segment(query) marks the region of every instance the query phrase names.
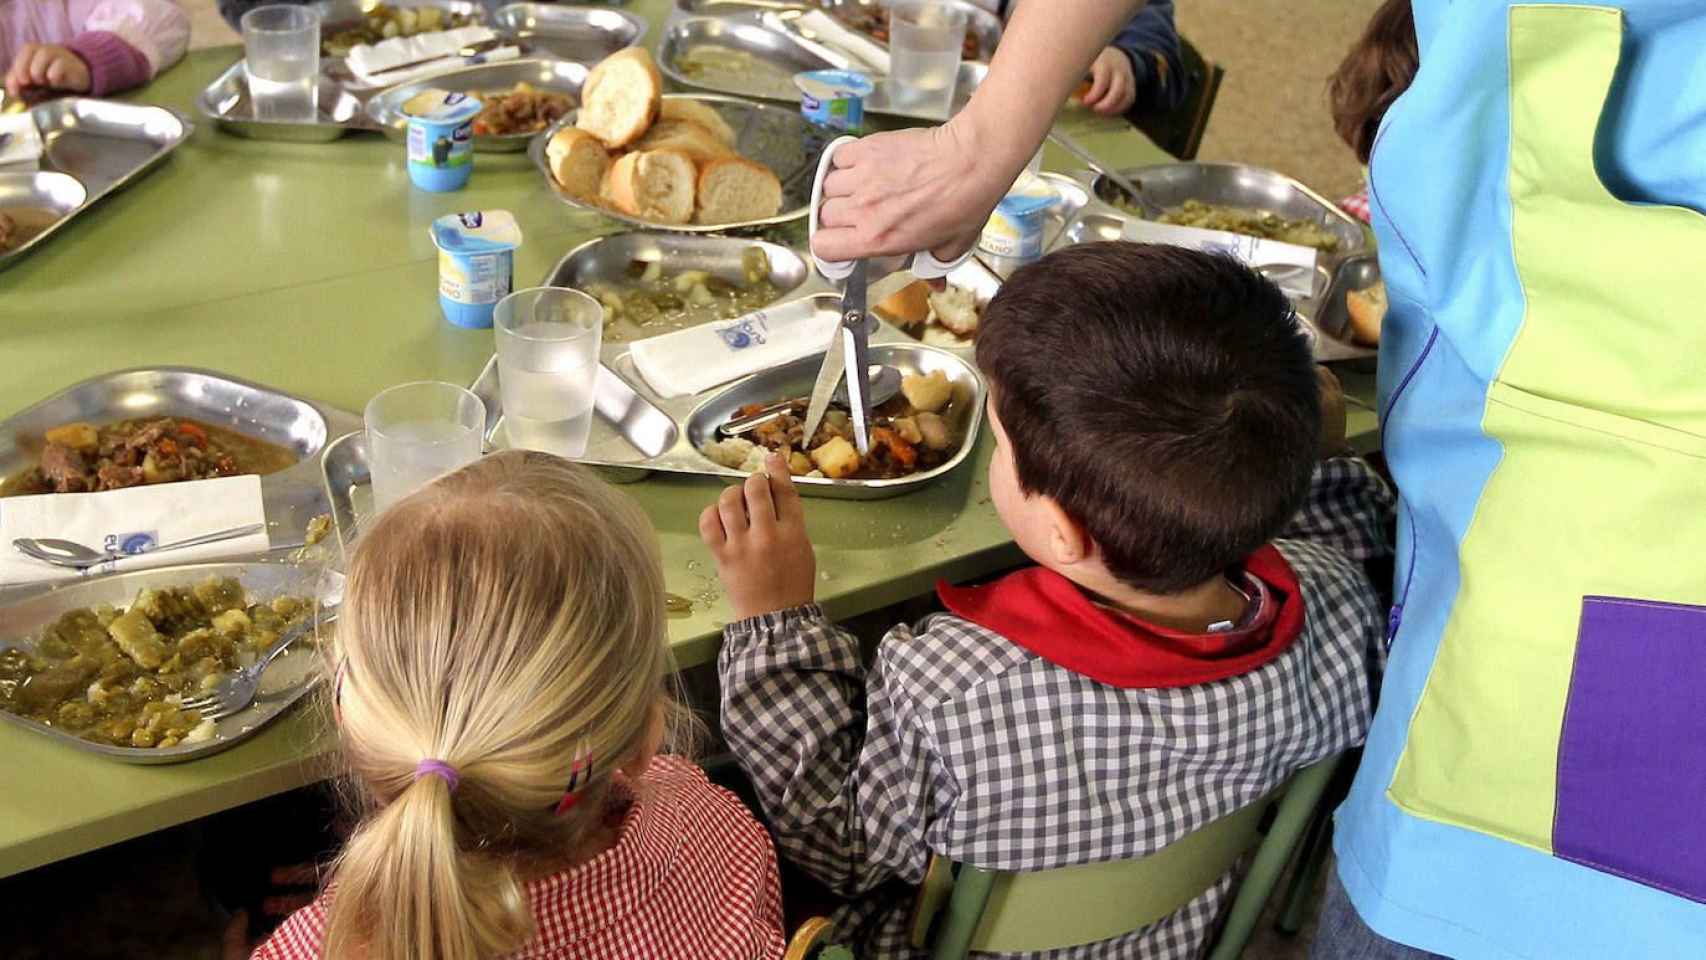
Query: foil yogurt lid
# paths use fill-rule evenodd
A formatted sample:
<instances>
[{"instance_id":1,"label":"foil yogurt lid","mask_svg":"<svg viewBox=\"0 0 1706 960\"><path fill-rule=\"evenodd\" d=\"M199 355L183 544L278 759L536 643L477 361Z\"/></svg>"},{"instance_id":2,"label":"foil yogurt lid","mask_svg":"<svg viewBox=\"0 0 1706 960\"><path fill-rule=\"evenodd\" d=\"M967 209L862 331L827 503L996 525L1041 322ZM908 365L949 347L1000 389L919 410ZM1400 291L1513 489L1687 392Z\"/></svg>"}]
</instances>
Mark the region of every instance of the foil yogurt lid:
<instances>
[{"instance_id":1,"label":"foil yogurt lid","mask_svg":"<svg viewBox=\"0 0 1706 960\"><path fill-rule=\"evenodd\" d=\"M482 107L481 101L476 97L466 93L429 89L415 95L403 104L402 111L406 116L434 123L458 123L471 118L478 114Z\"/></svg>"},{"instance_id":2,"label":"foil yogurt lid","mask_svg":"<svg viewBox=\"0 0 1706 960\"><path fill-rule=\"evenodd\" d=\"M502 252L516 249L522 242L521 231L512 213L504 210L461 212L440 217L431 223L430 232L435 245L444 252L464 255Z\"/></svg>"}]
</instances>

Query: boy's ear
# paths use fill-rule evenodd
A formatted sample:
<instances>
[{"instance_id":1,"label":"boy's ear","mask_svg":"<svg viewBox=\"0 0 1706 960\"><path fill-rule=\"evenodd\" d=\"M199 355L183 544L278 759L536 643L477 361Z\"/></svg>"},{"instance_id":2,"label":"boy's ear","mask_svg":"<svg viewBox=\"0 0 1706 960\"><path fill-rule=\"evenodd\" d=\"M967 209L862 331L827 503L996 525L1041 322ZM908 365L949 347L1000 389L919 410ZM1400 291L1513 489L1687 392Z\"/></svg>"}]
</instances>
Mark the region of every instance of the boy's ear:
<instances>
[{"instance_id":1,"label":"boy's ear","mask_svg":"<svg viewBox=\"0 0 1706 960\"><path fill-rule=\"evenodd\" d=\"M1039 496L1048 517L1050 528L1050 547L1054 561L1062 566L1069 566L1083 562L1094 555L1095 545L1085 528L1073 518L1051 497Z\"/></svg>"}]
</instances>

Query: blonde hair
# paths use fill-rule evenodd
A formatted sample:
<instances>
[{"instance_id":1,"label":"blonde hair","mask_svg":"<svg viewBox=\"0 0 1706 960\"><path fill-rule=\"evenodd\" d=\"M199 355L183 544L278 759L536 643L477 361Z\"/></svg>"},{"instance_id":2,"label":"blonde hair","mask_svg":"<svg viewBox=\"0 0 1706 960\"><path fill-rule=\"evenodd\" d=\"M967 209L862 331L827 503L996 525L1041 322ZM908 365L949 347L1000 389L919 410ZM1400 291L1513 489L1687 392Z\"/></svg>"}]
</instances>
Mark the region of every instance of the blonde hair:
<instances>
[{"instance_id":1,"label":"blonde hair","mask_svg":"<svg viewBox=\"0 0 1706 960\"><path fill-rule=\"evenodd\" d=\"M533 923L518 868L530 860L560 867L605 816L616 767L644 757L652 746L669 668L661 570L652 526L636 504L585 469L548 455L505 451L451 474L390 508L364 533L351 561L338 630L341 664L338 723L344 759L364 816L337 862L325 955L386 960L426 957L471 960L515 951L533 935ZM591 762L571 810L555 815L577 759ZM455 769L460 782L416 772L422 760L437 760Z\"/></svg>"}]
</instances>

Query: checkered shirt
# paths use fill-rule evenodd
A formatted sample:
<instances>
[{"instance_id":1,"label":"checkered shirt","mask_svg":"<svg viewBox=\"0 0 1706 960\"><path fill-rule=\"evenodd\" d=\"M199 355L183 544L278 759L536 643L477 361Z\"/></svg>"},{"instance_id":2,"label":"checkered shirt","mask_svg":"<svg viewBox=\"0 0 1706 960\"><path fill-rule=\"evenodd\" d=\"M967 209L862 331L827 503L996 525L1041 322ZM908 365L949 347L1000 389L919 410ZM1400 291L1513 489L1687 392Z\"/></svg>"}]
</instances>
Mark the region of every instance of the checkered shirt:
<instances>
[{"instance_id":1,"label":"checkered shirt","mask_svg":"<svg viewBox=\"0 0 1706 960\"><path fill-rule=\"evenodd\" d=\"M1319 464L1306 506L1276 545L1297 575L1306 611L1302 634L1279 656L1248 673L1208 683L1168 689L1120 689L1069 671L974 623L944 613L890 630L867 667L854 637L836 628L814 604L729 625L720 658L723 733L756 787L783 854L854 902L837 915L839 939L859 945L861 958L912 957L907 941L913 894L932 852L980 867L1018 872L1145 856L1266 795L1301 767L1360 743L1370 720L1372 692L1383 663L1384 616L1361 562L1389 553L1390 490L1366 463L1348 457ZM1127 937L1042 954L1049 958L1183 958L1197 955L1212 935L1236 879L1231 872L1179 911Z\"/></svg>"},{"instance_id":2,"label":"checkered shirt","mask_svg":"<svg viewBox=\"0 0 1706 960\"><path fill-rule=\"evenodd\" d=\"M1371 211L1367 186L1356 193L1341 200L1339 204L1340 208L1365 224L1371 222Z\"/></svg>"},{"instance_id":3,"label":"checkered shirt","mask_svg":"<svg viewBox=\"0 0 1706 960\"><path fill-rule=\"evenodd\" d=\"M519 960L635 960L639 958L712 960L771 960L782 957L785 947L775 852L764 830L734 795L709 783L700 768L680 758L656 757L635 791L613 847L584 864L525 885L537 933L513 958ZM255 951L251 960L320 960L332 896L326 892L310 905L294 913Z\"/></svg>"}]
</instances>

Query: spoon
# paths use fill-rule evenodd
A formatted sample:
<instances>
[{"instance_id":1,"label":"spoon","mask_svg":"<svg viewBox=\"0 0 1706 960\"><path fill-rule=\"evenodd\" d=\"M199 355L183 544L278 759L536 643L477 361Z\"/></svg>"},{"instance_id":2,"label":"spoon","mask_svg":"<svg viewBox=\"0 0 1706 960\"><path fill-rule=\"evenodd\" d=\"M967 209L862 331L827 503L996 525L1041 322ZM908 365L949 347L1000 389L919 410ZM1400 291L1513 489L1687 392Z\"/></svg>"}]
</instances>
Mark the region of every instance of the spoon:
<instances>
[{"instance_id":1,"label":"spoon","mask_svg":"<svg viewBox=\"0 0 1706 960\"><path fill-rule=\"evenodd\" d=\"M1104 166L1086 149L1065 133L1054 131L1047 136L1069 152L1073 154L1124 192L1139 206L1145 219L1157 220L1165 213L1160 207L1147 197L1139 185L1116 171Z\"/></svg>"},{"instance_id":2,"label":"spoon","mask_svg":"<svg viewBox=\"0 0 1706 960\"><path fill-rule=\"evenodd\" d=\"M59 566L82 570L128 555L115 551L99 551L72 541L54 538L17 538L12 544L21 552L36 559ZM152 553L206 544L252 535L266 529L263 522L240 527L228 529L156 546L145 552Z\"/></svg>"},{"instance_id":3,"label":"spoon","mask_svg":"<svg viewBox=\"0 0 1706 960\"><path fill-rule=\"evenodd\" d=\"M794 398L769 405L749 415L732 418L719 427L719 433L726 437L741 436L807 403L809 398ZM899 392L902 378L898 370L890 366L875 364L868 368L867 376L872 407L876 407L892 398ZM844 381L831 396L831 403L845 407L848 401L846 385Z\"/></svg>"}]
</instances>

